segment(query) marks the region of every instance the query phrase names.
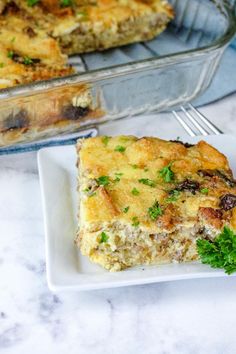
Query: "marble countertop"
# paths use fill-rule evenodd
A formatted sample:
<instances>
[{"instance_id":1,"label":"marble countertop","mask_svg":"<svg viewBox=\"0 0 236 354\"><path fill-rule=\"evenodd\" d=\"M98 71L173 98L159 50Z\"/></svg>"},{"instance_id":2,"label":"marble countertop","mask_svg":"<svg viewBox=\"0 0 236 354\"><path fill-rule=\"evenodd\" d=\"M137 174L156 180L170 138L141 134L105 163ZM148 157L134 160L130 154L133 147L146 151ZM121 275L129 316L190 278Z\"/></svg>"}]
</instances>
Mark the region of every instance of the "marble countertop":
<instances>
[{"instance_id":1,"label":"marble countertop","mask_svg":"<svg viewBox=\"0 0 236 354\"><path fill-rule=\"evenodd\" d=\"M49 291L46 283L43 221L36 158L36 153L14 155L0 157L0 239L0 352L6 354L68 354L119 354L123 353L134 354L232 354L236 353L236 278L194 280L170 282L141 286L76 293L64 293L54 294ZM169 114L159 114L144 120L139 117L102 126L99 132L106 134L130 133L140 135L150 135L154 133L162 137L171 136L175 137L183 134L182 129ZM202 108L202 112L213 121L225 132L236 134L236 94L225 99Z\"/></svg>"}]
</instances>

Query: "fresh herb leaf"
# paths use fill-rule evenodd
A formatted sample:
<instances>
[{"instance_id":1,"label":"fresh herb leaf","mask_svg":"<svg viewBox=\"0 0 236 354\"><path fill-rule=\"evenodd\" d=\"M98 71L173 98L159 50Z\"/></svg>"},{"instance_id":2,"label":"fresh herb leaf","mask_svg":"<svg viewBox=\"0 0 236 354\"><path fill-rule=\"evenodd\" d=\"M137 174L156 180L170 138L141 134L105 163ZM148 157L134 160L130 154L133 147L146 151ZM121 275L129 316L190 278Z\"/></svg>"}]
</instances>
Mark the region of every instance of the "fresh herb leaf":
<instances>
[{"instance_id":1,"label":"fresh herb leaf","mask_svg":"<svg viewBox=\"0 0 236 354\"><path fill-rule=\"evenodd\" d=\"M100 187L101 186L106 186L110 184L109 176L100 176L100 177L96 179L96 180Z\"/></svg>"},{"instance_id":2,"label":"fresh herb leaf","mask_svg":"<svg viewBox=\"0 0 236 354\"><path fill-rule=\"evenodd\" d=\"M127 213L128 212L130 207L128 206L124 208L123 209L123 213Z\"/></svg>"},{"instance_id":3,"label":"fresh herb leaf","mask_svg":"<svg viewBox=\"0 0 236 354\"><path fill-rule=\"evenodd\" d=\"M160 170L159 173L160 175L166 183L169 183L173 181L174 179L174 173L171 169L172 163L169 163L169 164Z\"/></svg>"},{"instance_id":4,"label":"fresh herb leaf","mask_svg":"<svg viewBox=\"0 0 236 354\"><path fill-rule=\"evenodd\" d=\"M108 241L109 237L109 236L104 232L101 233L100 243L104 243Z\"/></svg>"},{"instance_id":5,"label":"fresh herb leaf","mask_svg":"<svg viewBox=\"0 0 236 354\"><path fill-rule=\"evenodd\" d=\"M33 64L33 60L32 59L28 57L24 57L23 59L23 63L26 65L30 65Z\"/></svg>"},{"instance_id":6,"label":"fresh herb leaf","mask_svg":"<svg viewBox=\"0 0 236 354\"><path fill-rule=\"evenodd\" d=\"M159 203L156 201L153 205L153 206L148 209L148 213L150 217L152 220L156 220L157 218L163 214L163 212L160 206L159 207Z\"/></svg>"},{"instance_id":7,"label":"fresh herb leaf","mask_svg":"<svg viewBox=\"0 0 236 354\"><path fill-rule=\"evenodd\" d=\"M127 149L123 146L119 145L117 145L114 150L118 152L124 153L123 152Z\"/></svg>"},{"instance_id":8,"label":"fresh herb leaf","mask_svg":"<svg viewBox=\"0 0 236 354\"><path fill-rule=\"evenodd\" d=\"M13 59L14 53L13 51L8 51L7 56L8 58Z\"/></svg>"},{"instance_id":9,"label":"fresh herb leaf","mask_svg":"<svg viewBox=\"0 0 236 354\"><path fill-rule=\"evenodd\" d=\"M133 169L137 169L138 167L138 165L134 164L132 165L131 165Z\"/></svg>"},{"instance_id":10,"label":"fresh herb leaf","mask_svg":"<svg viewBox=\"0 0 236 354\"><path fill-rule=\"evenodd\" d=\"M12 43L14 43L16 39L16 37L12 37L11 42Z\"/></svg>"},{"instance_id":11,"label":"fresh herb leaf","mask_svg":"<svg viewBox=\"0 0 236 354\"><path fill-rule=\"evenodd\" d=\"M68 7L73 5L73 1L71 0L60 0L60 6L63 7Z\"/></svg>"},{"instance_id":12,"label":"fresh herb leaf","mask_svg":"<svg viewBox=\"0 0 236 354\"><path fill-rule=\"evenodd\" d=\"M103 136L102 138L102 142L106 147L108 145L109 141L111 138L112 137L107 136Z\"/></svg>"},{"instance_id":13,"label":"fresh herb leaf","mask_svg":"<svg viewBox=\"0 0 236 354\"><path fill-rule=\"evenodd\" d=\"M138 182L151 187L155 187L156 185L156 184L153 180L147 179L139 179Z\"/></svg>"},{"instance_id":14,"label":"fresh herb leaf","mask_svg":"<svg viewBox=\"0 0 236 354\"><path fill-rule=\"evenodd\" d=\"M36 5L40 0L27 0L27 5L30 7L32 7Z\"/></svg>"},{"instance_id":15,"label":"fresh herb leaf","mask_svg":"<svg viewBox=\"0 0 236 354\"><path fill-rule=\"evenodd\" d=\"M136 216L132 218L132 226L137 227L138 227L140 223L137 217Z\"/></svg>"},{"instance_id":16,"label":"fresh herb leaf","mask_svg":"<svg viewBox=\"0 0 236 354\"><path fill-rule=\"evenodd\" d=\"M144 169L144 172L148 172L149 170L146 166Z\"/></svg>"},{"instance_id":17,"label":"fresh herb leaf","mask_svg":"<svg viewBox=\"0 0 236 354\"><path fill-rule=\"evenodd\" d=\"M120 177L124 174L122 173L115 173L116 178L115 178L114 182L119 182L120 181Z\"/></svg>"},{"instance_id":18,"label":"fresh herb leaf","mask_svg":"<svg viewBox=\"0 0 236 354\"><path fill-rule=\"evenodd\" d=\"M227 274L231 274L236 271L236 234L229 228L225 226L220 234L216 237L214 241L199 239L197 241L197 247L198 253L203 264L209 264L213 268L220 268L224 269Z\"/></svg>"},{"instance_id":19,"label":"fresh herb leaf","mask_svg":"<svg viewBox=\"0 0 236 354\"><path fill-rule=\"evenodd\" d=\"M135 188L133 188L131 192L132 194L136 196L140 194L140 192Z\"/></svg>"},{"instance_id":20,"label":"fresh herb leaf","mask_svg":"<svg viewBox=\"0 0 236 354\"><path fill-rule=\"evenodd\" d=\"M0 64L0 68L3 68L4 67L4 63L1 62Z\"/></svg>"},{"instance_id":21,"label":"fresh herb leaf","mask_svg":"<svg viewBox=\"0 0 236 354\"><path fill-rule=\"evenodd\" d=\"M200 191L200 193L204 194L208 194L209 190L208 188L202 188Z\"/></svg>"},{"instance_id":22,"label":"fresh herb leaf","mask_svg":"<svg viewBox=\"0 0 236 354\"><path fill-rule=\"evenodd\" d=\"M180 194L181 193L177 190L172 190L169 197L167 199L166 197L166 202L169 203L177 201L178 198Z\"/></svg>"},{"instance_id":23,"label":"fresh herb leaf","mask_svg":"<svg viewBox=\"0 0 236 354\"><path fill-rule=\"evenodd\" d=\"M90 190L88 187L84 189L83 192L89 192Z\"/></svg>"}]
</instances>

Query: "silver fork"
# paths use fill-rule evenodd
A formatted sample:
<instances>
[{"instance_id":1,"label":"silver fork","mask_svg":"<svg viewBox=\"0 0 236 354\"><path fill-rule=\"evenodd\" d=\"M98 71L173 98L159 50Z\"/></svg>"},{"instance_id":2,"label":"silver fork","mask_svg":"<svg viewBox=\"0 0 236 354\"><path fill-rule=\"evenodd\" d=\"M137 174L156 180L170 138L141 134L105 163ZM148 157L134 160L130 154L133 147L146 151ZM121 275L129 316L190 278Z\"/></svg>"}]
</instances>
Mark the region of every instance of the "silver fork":
<instances>
[{"instance_id":1,"label":"silver fork","mask_svg":"<svg viewBox=\"0 0 236 354\"><path fill-rule=\"evenodd\" d=\"M178 112L174 110L172 112L174 116L176 119L189 135L193 137L199 135L207 136L208 135L219 135L224 133L206 118L203 114L198 111L192 104L189 104L185 107L181 106L179 111Z\"/></svg>"}]
</instances>

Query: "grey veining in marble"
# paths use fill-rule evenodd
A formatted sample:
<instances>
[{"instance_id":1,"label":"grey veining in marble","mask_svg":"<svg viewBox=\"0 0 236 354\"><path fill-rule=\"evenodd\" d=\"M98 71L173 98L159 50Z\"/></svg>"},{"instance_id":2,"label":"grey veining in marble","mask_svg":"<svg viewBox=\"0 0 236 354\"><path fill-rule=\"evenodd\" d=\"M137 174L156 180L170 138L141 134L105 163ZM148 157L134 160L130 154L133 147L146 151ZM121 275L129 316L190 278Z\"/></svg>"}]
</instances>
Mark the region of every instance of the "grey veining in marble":
<instances>
[{"instance_id":1,"label":"grey veining in marble","mask_svg":"<svg viewBox=\"0 0 236 354\"><path fill-rule=\"evenodd\" d=\"M37 175L36 153L0 157L0 304L0 352L6 354L93 354L145 354L236 354L236 278L212 279L181 281L124 288L75 293L65 293L53 294L47 288L45 272L44 234L38 174ZM114 123L101 127L101 134L127 134L152 135L154 132L161 137L182 135L183 131L168 113L151 117L145 121L139 118ZM202 111L224 131L236 134L236 94L219 102L202 108Z\"/></svg>"}]
</instances>

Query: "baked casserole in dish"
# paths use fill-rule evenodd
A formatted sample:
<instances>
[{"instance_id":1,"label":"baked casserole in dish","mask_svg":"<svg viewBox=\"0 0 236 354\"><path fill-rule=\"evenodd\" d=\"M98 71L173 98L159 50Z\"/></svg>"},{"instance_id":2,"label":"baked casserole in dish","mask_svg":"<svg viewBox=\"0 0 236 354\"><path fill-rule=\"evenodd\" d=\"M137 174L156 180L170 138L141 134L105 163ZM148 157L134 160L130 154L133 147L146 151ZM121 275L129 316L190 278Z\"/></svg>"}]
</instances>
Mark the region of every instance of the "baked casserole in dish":
<instances>
[{"instance_id":1,"label":"baked casserole in dish","mask_svg":"<svg viewBox=\"0 0 236 354\"><path fill-rule=\"evenodd\" d=\"M164 0L99 0L85 4L78 1L41 0L37 1L27 0L1 1L0 32L0 88L12 86L25 83L68 75L74 72L72 68L67 65L67 55L101 50L134 42L150 40L165 29L167 24L173 17L172 7Z\"/></svg>"},{"instance_id":2,"label":"baked casserole in dish","mask_svg":"<svg viewBox=\"0 0 236 354\"><path fill-rule=\"evenodd\" d=\"M1 1L1 20L4 25L0 29L6 31L2 37L3 55L0 73L2 88L0 92L0 155L9 152L9 145L15 152L25 148L21 144L36 142L40 146L40 139L48 138L112 120L144 113L169 109L192 100L201 94L210 85L225 49L236 32L236 18L227 1L193 0L169 0L169 5L164 1L99 1L90 3L73 1L73 6L68 6L71 2L66 0L65 2L45 1L28 0L35 5L30 7L27 1ZM132 24L138 26L140 39L150 39L155 25L155 35L173 15L170 5L174 10L174 18L163 33L151 40L105 50L70 56L67 63L68 54L78 50L79 42L85 50L84 38L89 32L85 32L89 23L89 15L93 14L93 19L100 9L110 9L113 3L120 7L115 7L117 14L107 33L108 37L99 36L104 43L94 41L95 33L87 49L104 49L107 43L112 46L112 42L122 44L134 41L134 36L129 36L130 22L125 20L130 13L135 14L143 21L138 9L146 9L144 12L150 20L149 26L141 29L138 19ZM15 31L20 30L16 38L9 26L11 21L19 21L19 25L13 27ZM17 51L17 43L21 42L18 48L33 48L33 52L23 53ZM45 43L45 52L41 53L38 46L34 47L32 43ZM111 21L111 17L102 15L103 23ZM36 20L40 23L40 28L34 25ZM90 8L87 12L80 9L85 7ZM73 11L80 8L75 17ZM33 77L37 82L29 84ZM28 83L11 87L16 83ZM50 54L51 48L55 48L53 55ZM51 78L55 75L64 76L57 78ZM25 26L23 35L21 26ZM67 27L68 33L63 32ZM77 27L80 20L80 29ZM8 65L4 67L5 60ZM57 32L52 31L57 27Z\"/></svg>"}]
</instances>

